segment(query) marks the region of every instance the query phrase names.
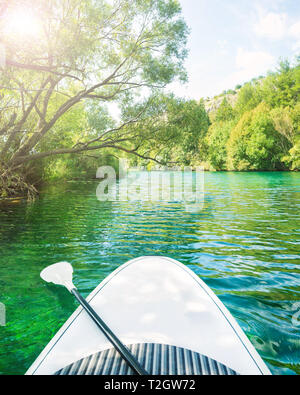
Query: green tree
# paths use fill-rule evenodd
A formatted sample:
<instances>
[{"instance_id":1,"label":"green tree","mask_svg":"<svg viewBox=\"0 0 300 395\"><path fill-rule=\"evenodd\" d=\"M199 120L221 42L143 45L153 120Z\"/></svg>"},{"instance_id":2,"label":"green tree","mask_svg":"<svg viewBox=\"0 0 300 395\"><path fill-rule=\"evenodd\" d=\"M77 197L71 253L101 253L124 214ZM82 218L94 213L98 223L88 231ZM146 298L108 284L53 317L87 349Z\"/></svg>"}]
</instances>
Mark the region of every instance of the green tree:
<instances>
[{"instance_id":1,"label":"green tree","mask_svg":"<svg viewBox=\"0 0 300 395\"><path fill-rule=\"evenodd\" d=\"M273 107L282 107L293 106L297 103L299 99L300 85L300 61L295 67L291 67L288 61L282 61L279 65L277 72L272 73L265 79L261 85L261 94L264 101Z\"/></svg>"},{"instance_id":2,"label":"green tree","mask_svg":"<svg viewBox=\"0 0 300 395\"><path fill-rule=\"evenodd\" d=\"M230 121L221 121L213 123L210 127L207 134L206 139L207 144L208 148L208 160L211 166L216 170L227 170L227 143L232 129L234 125L234 121Z\"/></svg>"},{"instance_id":3,"label":"green tree","mask_svg":"<svg viewBox=\"0 0 300 395\"><path fill-rule=\"evenodd\" d=\"M292 124L293 130L292 135L293 145L289 152L283 159L286 164L292 169L290 170L300 170L300 101L293 109L289 109L289 126L292 121Z\"/></svg>"},{"instance_id":4,"label":"green tree","mask_svg":"<svg viewBox=\"0 0 300 395\"><path fill-rule=\"evenodd\" d=\"M291 150L289 151L289 155L284 157L283 159L286 164L290 166L291 170L300 170L300 136L297 136L296 142L295 143Z\"/></svg>"},{"instance_id":5,"label":"green tree","mask_svg":"<svg viewBox=\"0 0 300 395\"><path fill-rule=\"evenodd\" d=\"M52 129L51 135L40 143L40 149L46 152L56 148L58 144L62 147L76 146L84 138L88 139L97 138L100 132L106 130L110 130L116 126L115 122L111 117L105 105L100 106L93 101L86 106L82 102L76 105L60 118ZM113 155L109 154L109 149L103 150L92 153L83 151L75 155L69 154L63 155L58 158L55 156L42 159L38 166L43 169L42 175L45 180L62 178L75 179L83 179L95 177L95 169L102 164L109 165L115 165Z\"/></svg>"},{"instance_id":6,"label":"green tree","mask_svg":"<svg viewBox=\"0 0 300 395\"><path fill-rule=\"evenodd\" d=\"M104 149L108 147L118 149L133 137L120 138L120 130L126 127L130 121L135 122L136 118L124 121L109 130L101 130L97 137L91 138L85 130L76 131L80 139L74 144L63 136L65 131L61 130L61 141L55 129L61 118L81 102L96 101L100 104L104 102L137 100L138 95L151 96L154 90L162 89L177 77L184 81L183 61L186 55L185 47L187 34L187 28L181 17L181 9L178 0L137 0L130 2L123 0L16 0L8 4L0 21L0 35L2 43L6 49L6 66L0 76L1 101L2 107L0 134L0 174L2 190L9 185L17 184L27 163L43 158L66 154L77 154L82 152ZM25 33L21 36L8 32L6 23L19 8L30 10L41 26L40 34L34 37L30 37ZM57 145L48 151L45 142L52 134L57 134ZM144 114L140 110L139 117Z\"/></svg>"},{"instance_id":7,"label":"green tree","mask_svg":"<svg viewBox=\"0 0 300 395\"><path fill-rule=\"evenodd\" d=\"M241 115L248 111L252 110L258 106L258 105L261 101L262 100L261 93L257 85L252 83L247 83L239 90L238 97L235 107L235 109L239 115Z\"/></svg>"},{"instance_id":8,"label":"green tree","mask_svg":"<svg viewBox=\"0 0 300 395\"><path fill-rule=\"evenodd\" d=\"M199 103L193 100L186 100L170 96L164 96L156 97L150 112L148 112L149 116L144 122L130 125L130 129L137 130L142 129L144 137L143 141L137 142L144 152L143 157L150 157L155 155L155 159L161 162L166 163L171 162L178 165L191 165L196 164L203 159L205 154L204 150L199 150L199 146L203 142L209 126L209 119L205 109L203 101Z\"/></svg>"},{"instance_id":9,"label":"green tree","mask_svg":"<svg viewBox=\"0 0 300 395\"><path fill-rule=\"evenodd\" d=\"M228 155L228 165L230 169L237 170L269 170L282 169L283 165L281 159L283 153L281 148L283 140L285 145L289 145L286 138L276 131L274 124L270 115L270 107L263 103L251 111L246 112L232 131L227 145Z\"/></svg>"},{"instance_id":10,"label":"green tree","mask_svg":"<svg viewBox=\"0 0 300 395\"><path fill-rule=\"evenodd\" d=\"M233 119L234 119L235 115L234 109L233 108L226 98L224 98L220 106L217 110L215 116L215 121L219 122L220 121L229 121Z\"/></svg>"},{"instance_id":11,"label":"green tree","mask_svg":"<svg viewBox=\"0 0 300 395\"><path fill-rule=\"evenodd\" d=\"M273 121L275 129L279 133L284 137L285 137L285 141L287 145L282 147L282 151L284 152L293 144L296 130L295 129L296 125L294 123L292 118L293 116L293 109L289 107L277 107L270 111L270 115Z\"/></svg>"},{"instance_id":12,"label":"green tree","mask_svg":"<svg viewBox=\"0 0 300 395\"><path fill-rule=\"evenodd\" d=\"M191 165L196 164L203 160L206 154L205 151L204 139L209 126L209 118L206 112L203 102L198 103L193 100L177 100L171 102L167 112L167 118L164 130L165 135L175 134L176 136L172 142L172 150L168 150L171 161L186 165Z\"/></svg>"}]
</instances>

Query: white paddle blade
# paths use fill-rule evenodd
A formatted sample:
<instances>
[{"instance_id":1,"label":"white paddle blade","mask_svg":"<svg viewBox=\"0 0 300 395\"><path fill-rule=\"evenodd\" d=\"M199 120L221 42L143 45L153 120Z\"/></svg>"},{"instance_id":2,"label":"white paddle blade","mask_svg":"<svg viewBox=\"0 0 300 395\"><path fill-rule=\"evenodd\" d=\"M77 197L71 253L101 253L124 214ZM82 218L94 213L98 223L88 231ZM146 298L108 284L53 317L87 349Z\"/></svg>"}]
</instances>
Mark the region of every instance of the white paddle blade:
<instances>
[{"instance_id":1,"label":"white paddle blade","mask_svg":"<svg viewBox=\"0 0 300 395\"><path fill-rule=\"evenodd\" d=\"M47 267L40 273L41 278L45 281L50 283L50 282L55 284L65 286L71 293L71 290L77 288L73 285L72 278L73 272L73 268L71 264L67 262L60 262L55 264L54 264Z\"/></svg>"}]
</instances>

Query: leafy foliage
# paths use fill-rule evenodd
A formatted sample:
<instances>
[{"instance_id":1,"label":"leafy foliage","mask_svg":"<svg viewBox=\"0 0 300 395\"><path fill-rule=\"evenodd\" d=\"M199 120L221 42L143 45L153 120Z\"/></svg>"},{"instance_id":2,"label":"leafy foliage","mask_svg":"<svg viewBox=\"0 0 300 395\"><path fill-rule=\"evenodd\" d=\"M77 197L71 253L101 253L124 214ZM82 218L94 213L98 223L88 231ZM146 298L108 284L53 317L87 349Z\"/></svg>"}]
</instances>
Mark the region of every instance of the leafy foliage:
<instances>
[{"instance_id":1,"label":"leafy foliage","mask_svg":"<svg viewBox=\"0 0 300 395\"><path fill-rule=\"evenodd\" d=\"M199 150L199 143L203 141L209 126L209 118L205 110L203 102L198 103L193 100L186 100L177 98L173 96L164 96L156 97L148 117L142 124L133 125L133 128L141 128L145 135L143 147L145 152L144 156L154 156L160 163L171 163L179 165L189 165L199 163L204 157L204 152ZM145 161L135 161L136 164L146 164Z\"/></svg>"},{"instance_id":2,"label":"leafy foliage","mask_svg":"<svg viewBox=\"0 0 300 395\"><path fill-rule=\"evenodd\" d=\"M217 122L213 123L210 127L207 135L206 140L208 148L208 160L211 166L216 170L227 170L227 144L231 131L233 127L233 121L224 120Z\"/></svg>"},{"instance_id":3,"label":"leafy foliage","mask_svg":"<svg viewBox=\"0 0 300 395\"><path fill-rule=\"evenodd\" d=\"M239 171L254 170L281 170L285 169L298 170L300 161L299 152L300 130L300 104L299 99L300 87L299 83L300 77L300 60L293 68L287 61L281 61L277 72L271 73L265 78L254 79L240 87L235 106L231 106L225 97L218 109L210 115L212 122L206 137L208 153L208 164L218 170L235 170Z\"/></svg>"},{"instance_id":4,"label":"leafy foliage","mask_svg":"<svg viewBox=\"0 0 300 395\"><path fill-rule=\"evenodd\" d=\"M105 114L104 109L95 126L93 112L102 112L88 103L97 102L97 107L105 107L102 103L113 101L124 107L142 100L145 104L155 91L161 90L174 79L185 80L186 76L183 65L186 54L185 46L188 30L182 18L180 5L177 0L135 0L131 2L123 0L14 0L1 7L0 24L0 35L2 44L6 50L6 66L0 75L0 103L1 107L0 130L0 171L23 171L29 162L64 154L79 154L83 152L110 148L124 149L133 137L128 135L120 142L120 131L125 129L129 120L120 119L116 128ZM8 32L6 24L19 9L29 9L39 22L40 27L39 34L32 36ZM130 121L137 122L137 118ZM141 108L139 116L143 113Z\"/></svg>"},{"instance_id":5,"label":"leafy foliage","mask_svg":"<svg viewBox=\"0 0 300 395\"><path fill-rule=\"evenodd\" d=\"M135 164L147 164L151 161L161 164L170 163L193 166L203 163L217 170L275 170L286 169L299 170L300 120L300 57L295 67L282 60L277 71L226 91L217 98L220 108L207 114L204 101L185 100L164 94L164 88L175 79L185 81L186 75L183 65L186 55L187 26L182 18L179 0L135 0L131 2L123 0L4 0L0 7L0 40L6 51L6 67L0 70L0 194L9 195L20 184L22 192L31 181L41 178L78 177L92 177L97 166L105 161L115 165L115 155L135 155ZM30 9L39 21L40 33L33 36L7 31L6 22L19 7ZM112 117L108 109L117 107L121 116Z\"/></svg>"},{"instance_id":6,"label":"leafy foliage","mask_svg":"<svg viewBox=\"0 0 300 395\"><path fill-rule=\"evenodd\" d=\"M220 121L228 121L233 120L235 116L235 112L233 108L225 97L222 102L220 106L216 112L215 119L215 121L219 122Z\"/></svg>"},{"instance_id":7,"label":"leafy foliage","mask_svg":"<svg viewBox=\"0 0 300 395\"><path fill-rule=\"evenodd\" d=\"M278 133L275 128L270 114L270 108L262 102L258 107L251 111L245 113L231 133L228 143L228 165L230 169L237 170L273 170L282 168L280 159L282 155L281 144L282 140L285 143L286 138Z\"/></svg>"}]
</instances>

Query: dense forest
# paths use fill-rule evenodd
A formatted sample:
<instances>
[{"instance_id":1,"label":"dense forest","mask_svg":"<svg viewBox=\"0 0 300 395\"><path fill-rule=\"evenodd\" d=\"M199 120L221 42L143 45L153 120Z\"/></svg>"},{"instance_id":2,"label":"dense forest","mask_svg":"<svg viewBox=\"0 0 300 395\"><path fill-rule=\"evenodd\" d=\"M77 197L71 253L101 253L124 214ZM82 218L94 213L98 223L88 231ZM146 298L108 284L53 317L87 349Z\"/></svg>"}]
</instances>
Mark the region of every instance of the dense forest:
<instances>
[{"instance_id":1,"label":"dense forest","mask_svg":"<svg viewBox=\"0 0 300 395\"><path fill-rule=\"evenodd\" d=\"M280 61L277 71L271 72L265 77L260 77L221 94L220 96L207 100L202 99L198 102L173 98L169 98L160 127L162 133L168 135L172 140L160 153L160 158L173 163L192 166L202 165L208 170L253 171L274 170L300 170L300 57L294 67L287 61ZM153 152L159 147L153 146Z\"/></svg>"},{"instance_id":2,"label":"dense forest","mask_svg":"<svg viewBox=\"0 0 300 395\"><path fill-rule=\"evenodd\" d=\"M233 106L229 103L225 96L219 108L211 116L211 124L206 134L203 154L211 167L218 170L299 170L300 166L300 58L293 68L288 61L281 61L277 71L270 73L267 77L255 79L238 89Z\"/></svg>"},{"instance_id":3,"label":"dense forest","mask_svg":"<svg viewBox=\"0 0 300 395\"><path fill-rule=\"evenodd\" d=\"M134 8L124 0L61 0L49 1L15 0L2 2L0 10L0 49L5 50L5 61L0 70L0 198L23 194L33 197L42 182L58 179L95 178L96 169L103 164L116 166L119 157L129 157L132 165L144 166L163 165L192 166L204 165L207 170L257 171L262 170L300 170L300 57L294 65L281 61L278 70L240 86L209 101L217 101L220 105L209 108L207 100L188 100L165 93L165 87L176 79L184 82L187 78L184 67L188 29L181 15L181 9L178 0L136 0ZM31 5L30 12L38 22L33 35L11 30L5 24L23 4ZM118 107L117 115L110 110Z\"/></svg>"}]
</instances>

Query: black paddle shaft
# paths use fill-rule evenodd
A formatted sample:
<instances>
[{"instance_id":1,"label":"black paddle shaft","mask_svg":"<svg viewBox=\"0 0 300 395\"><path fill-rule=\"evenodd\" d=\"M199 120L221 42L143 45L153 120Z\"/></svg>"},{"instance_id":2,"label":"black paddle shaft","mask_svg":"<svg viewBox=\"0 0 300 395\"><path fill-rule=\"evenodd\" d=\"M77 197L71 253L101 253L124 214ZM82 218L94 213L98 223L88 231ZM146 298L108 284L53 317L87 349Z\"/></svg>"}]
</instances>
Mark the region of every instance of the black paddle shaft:
<instances>
[{"instance_id":1,"label":"black paddle shaft","mask_svg":"<svg viewBox=\"0 0 300 395\"><path fill-rule=\"evenodd\" d=\"M75 288L70 291L75 297L80 304L96 324L100 329L106 337L120 354L123 358L137 374L142 375L148 375L148 372L141 366L139 362L132 354L129 350L118 338L105 323L98 315L90 305L81 295Z\"/></svg>"}]
</instances>

